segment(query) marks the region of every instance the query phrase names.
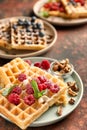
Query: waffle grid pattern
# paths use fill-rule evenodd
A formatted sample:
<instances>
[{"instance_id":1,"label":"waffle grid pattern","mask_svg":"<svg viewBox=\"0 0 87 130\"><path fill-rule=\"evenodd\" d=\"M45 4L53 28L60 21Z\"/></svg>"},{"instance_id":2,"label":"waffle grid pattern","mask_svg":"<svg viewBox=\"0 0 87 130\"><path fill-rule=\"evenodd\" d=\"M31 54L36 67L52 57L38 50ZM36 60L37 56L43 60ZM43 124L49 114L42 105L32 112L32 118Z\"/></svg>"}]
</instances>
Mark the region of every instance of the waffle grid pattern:
<instances>
[{"instance_id":1,"label":"waffle grid pattern","mask_svg":"<svg viewBox=\"0 0 87 130\"><path fill-rule=\"evenodd\" d=\"M29 77L28 80L33 79L41 75L44 75L46 78L54 83L58 84L60 87L60 89L58 93L55 93L55 94L48 91L46 94L47 100L45 103L40 103L37 98L35 102L33 105L29 106L24 103L23 98L25 93L25 89L23 89L21 96L20 94L21 100L20 104L16 106L17 105L12 104L8 101L6 97L5 97L1 94L5 88L2 88L0 91L0 112L3 114L22 129L26 129L30 124L40 116L46 111L47 111L49 107L56 103L56 102L66 90L67 87L65 83L57 78L53 76L47 72L42 70L39 68L33 66L29 66L26 62L19 58L17 58L8 63L0 68L1 75L3 71L4 75L5 75L3 84L5 85L11 83L9 84L15 83L13 84L17 84L20 82L17 79L17 75L21 73L24 73ZM6 81L6 76L9 80ZM0 77L2 79L3 76ZM15 80L10 80L13 79Z\"/></svg>"},{"instance_id":2,"label":"waffle grid pattern","mask_svg":"<svg viewBox=\"0 0 87 130\"><path fill-rule=\"evenodd\" d=\"M41 29L44 35L45 36L41 37L37 34L39 33L38 30L39 29L33 29L33 25L30 26L26 28L22 26L17 25L17 20L13 20L15 21L12 21L12 27L13 25L15 26L16 24L17 29L13 29L15 28L11 27L11 33L12 37L11 38L12 48L17 49L27 49L34 50L38 50L42 48L46 47L47 41L46 43L46 38L44 28L44 26L41 20L37 20L36 19L35 24L38 23L41 25ZM29 31L26 30L30 29L29 30Z\"/></svg>"}]
</instances>

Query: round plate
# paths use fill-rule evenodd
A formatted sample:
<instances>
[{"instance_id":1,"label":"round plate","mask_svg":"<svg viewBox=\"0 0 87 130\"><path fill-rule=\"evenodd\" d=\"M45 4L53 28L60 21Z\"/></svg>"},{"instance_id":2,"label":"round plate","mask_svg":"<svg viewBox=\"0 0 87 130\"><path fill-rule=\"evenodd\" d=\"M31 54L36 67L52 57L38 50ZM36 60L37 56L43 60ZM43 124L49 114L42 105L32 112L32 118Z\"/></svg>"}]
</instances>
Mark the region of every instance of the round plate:
<instances>
[{"instance_id":1,"label":"round plate","mask_svg":"<svg viewBox=\"0 0 87 130\"><path fill-rule=\"evenodd\" d=\"M41 50L37 51L22 50L12 50L14 49L10 50L0 48L0 56L1 58L5 58L10 59L18 57L24 57L35 56L40 55L46 52L51 49L52 45L53 46L57 39L57 33L55 29L52 25L45 21L43 21L44 26L46 35L47 35L51 37L47 47ZM30 17L24 17L20 16L22 17L14 17L19 19L22 18L24 19L25 18L29 19L28 18ZM6 18L8 19L4 19L0 20L1 21L6 21L10 19L13 19L11 18Z\"/></svg>"},{"instance_id":2,"label":"round plate","mask_svg":"<svg viewBox=\"0 0 87 130\"><path fill-rule=\"evenodd\" d=\"M36 16L37 16L55 25L68 26L78 25L87 23L87 18L71 19L65 19L61 17L49 16L51 17L46 18L39 15L40 8L49 0L40 0L36 2L33 8L33 10Z\"/></svg>"},{"instance_id":3,"label":"round plate","mask_svg":"<svg viewBox=\"0 0 87 130\"><path fill-rule=\"evenodd\" d=\"M71 113L78 105L80 102L82 98L83 94L83 85L82 81L80 77L77 73L78 72L74 71L71 76L68 77L65 81L65 82L72 81L76 81L78 88L79 86L79 90L78 95L73 99L75 99L75 103L76 104L72 105L67 104L64 108L63 106L63 111L62 116L58 116L56 113L57 109L57 106L53 106L39 118L30 125L30 126L35 127L44 126L52 124L61 120ZM39 61L43 61L41 60L46 59L50 61L50 62L54 62L56 60L54 59L43 57L32 57L28 58L24 58L25 61L27 59L32 61L32 63ZM7 118L2 115L1 116L7 120L8 120Z\"/></svg>"}]
</instances>

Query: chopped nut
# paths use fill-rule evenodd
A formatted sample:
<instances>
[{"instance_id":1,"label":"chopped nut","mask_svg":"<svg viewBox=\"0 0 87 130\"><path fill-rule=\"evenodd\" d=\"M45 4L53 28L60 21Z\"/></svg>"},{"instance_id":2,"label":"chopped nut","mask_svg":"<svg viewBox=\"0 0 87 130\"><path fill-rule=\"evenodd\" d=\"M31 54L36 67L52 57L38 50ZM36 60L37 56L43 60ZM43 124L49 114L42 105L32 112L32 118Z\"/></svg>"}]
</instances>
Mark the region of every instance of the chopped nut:
<instances>
[{"instance_id":1,"label":"chopped nut","mask_svg":"<svg viewBox=\"0 0 87 130\"><path fill-rule=\"evenodd\" d=\"M69 104L73 105L75 102L75 101L72 97L69 101Z\"/></svg>"},{"instance_id":2,"label":"chopped nut","mask_svg":"<svg viewBox=\"0 0 87 130\"><path fill-rule=\"evenodd\" d=\"M79 90L79 89L76 84L76 82L67 82L67 84L73 91L78 92Z\"/></svg>"},{"instance_id":3,"label":"chopped nut","mask_svg":"<svg viewBox=\"0 0 87 130\"><path fill-rule=\"evenodd\" d=\"M69 87L68 92L69 95L75 97L73 96L77 96L77 93L75 92L70 88Z\"/></svg>"},{"instance_id":4,"label":"chopped nut","mask_svg":"<svg viewBox=\"0 0 87 130\"><path fill-rule=\"evenodd\" d=\"M57 110L57 113L60 117L62 114L62 106L59 106Z\"/></svg>"},{"instance_id":5,"label":"chopped nut","mask_svg":"<svg viewBox=\"0 0 87 130\"><path fill-rule=\"evenodd\" d=\"M64 59L66 60L62 60L54 63L53 68L54 71L58 71L60 74L64 74L70 72L71 70L71 65L69 63L69 59Z\"/></svg>"},{"instance_id":6,"label":"chopped nut","mask_svg":"<svg viewBox=\"0 0 87 130\"><path fill-rule=\"evenodd\" d=\"M56 71L57 71L58 67L59 66L55 64L53 67L53 70Z\"/></svg>"}]
</instances>

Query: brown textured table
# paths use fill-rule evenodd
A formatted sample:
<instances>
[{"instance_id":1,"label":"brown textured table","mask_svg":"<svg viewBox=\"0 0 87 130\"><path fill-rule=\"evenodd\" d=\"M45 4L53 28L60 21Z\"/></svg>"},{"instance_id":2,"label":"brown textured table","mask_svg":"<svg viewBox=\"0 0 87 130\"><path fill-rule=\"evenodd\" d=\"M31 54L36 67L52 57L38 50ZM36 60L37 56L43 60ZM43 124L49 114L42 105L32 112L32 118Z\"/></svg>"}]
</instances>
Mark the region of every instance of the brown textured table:
<instances>
[{"instance_id":1,"label":"brown textured table","mask_svg":"<svg viewBox=\"0 0 87 130\"><path fill-rule=\"evenodd\" d=\"M34 128L32 127L27 128L30 130L87 130L87 24L84 25L72 27L56 27L57 33L58 31L58 39L53 48L49 51L43 55L41 55L41 56L53 58L58 59L69 58L72 63L75 67L76 71L78 72L82 79L84 86L84 94L82 99L80 103L76 109L68 116L63 120L62 121L48 126ZM36 0L13 0L9 2L8 0L0 0L0 18L10 17L15 16L19 16L23 15L24 16L29 16L33 15L32 8ZM0 130L20 130L17 126L7 121L1 117L0 118ZM10 60L0 58L0 65L2 65L8 62Z\"/></svg>"}]
</instances>

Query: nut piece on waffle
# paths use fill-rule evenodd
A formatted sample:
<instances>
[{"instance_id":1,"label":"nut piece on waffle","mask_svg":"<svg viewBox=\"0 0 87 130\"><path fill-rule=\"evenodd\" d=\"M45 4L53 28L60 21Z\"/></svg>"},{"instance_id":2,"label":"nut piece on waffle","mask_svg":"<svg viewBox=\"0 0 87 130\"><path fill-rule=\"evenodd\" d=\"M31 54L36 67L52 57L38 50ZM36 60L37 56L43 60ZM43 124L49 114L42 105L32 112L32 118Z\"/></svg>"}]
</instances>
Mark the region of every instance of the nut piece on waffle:
<instances>
[{"instance_id":1,"label":"nut piece on waffle","mask_svg":"<svg viewBox=\"0 0 87 130\"><path fill-rule=\"evenodd\" d=\"M64 6L67 13L68 14L72 16L72 18L78 17L76 18L83 17L87 17L87 0L61 0L61 1Z\"/></svg>"},{"instance_id":2,"label":"nut piece on waffle","mask_svg":"<svg viewBox=\"0 0 87 130\"><path fill-rule=\"evenodd\" d=\"M47 42L45 33L44 29L44 25L42 21L42 20L36 18L36 17L32 17L29 19L30 18L26 19L28 18L23 19L22 17L22 19L18 19L16 18L12 19L11 24L11 45L13 49L17 49L21 50L19 49L26 50L40 50L46 47L47 46Z\"/></svg>"},{"instance_id":3,"label":"nut piece on waffle","mask_svg":"<svg viewBox=\"0 0 87 130\"><path fill-rule=\"evenodd\" d=\"M50 108L49 107L56 103L56 102L62 95L66 91L67 87L66 83L65 83L61 80L45 71L37 67L33 66L29 66L26 62L19 58L15 58L17 59L13 59L12 61L1 67L0 68L0 83L3 84L4 87L0 90L0 113L7 117L10 120L22 129L26 129L29 125L39 117L46 111ZM45 76L40 76L43 75ZM4 79L3 77L4 75Z\"/></svg>"},{"instance_id":4,"label":"nut piece on waffle","mask_svg":"<svg viewBox=\"0 0 87 130\"><path fill-rule=\"evenodd\" d=\"M10 49L11 47L11 37L10 30L11 32L10 27L10 21L8 20L4 21L0 21L0 47L2 47Z\"/></svg>"}]
</instances>

